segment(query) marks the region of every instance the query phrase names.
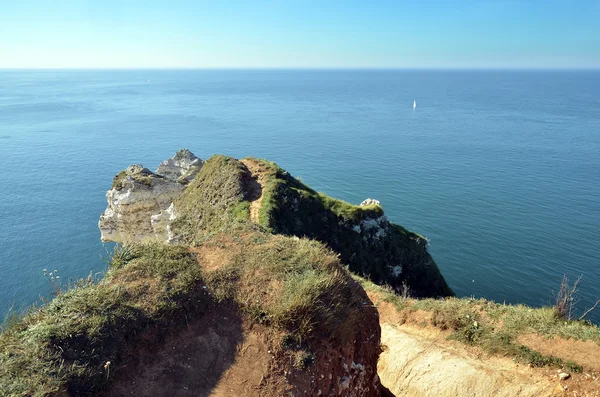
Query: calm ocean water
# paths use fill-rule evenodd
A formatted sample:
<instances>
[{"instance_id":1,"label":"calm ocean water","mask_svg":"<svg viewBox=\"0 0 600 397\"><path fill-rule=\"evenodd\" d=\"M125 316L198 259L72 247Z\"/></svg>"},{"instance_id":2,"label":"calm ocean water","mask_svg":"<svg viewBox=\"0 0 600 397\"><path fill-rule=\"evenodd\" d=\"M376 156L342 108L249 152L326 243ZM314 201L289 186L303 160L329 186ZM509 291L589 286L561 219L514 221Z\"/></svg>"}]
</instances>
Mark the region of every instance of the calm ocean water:
<instances>
[{"instance_id":1,"label":"calm ocean water","mask_svg":"<svg viewBox=\"0 0 600 397\"><path fill-rule=\"evenodd\" d=\"M104 271L104 249L96 223L105 206L105 194L115 173L134 162L153 168L185 146L204 159L217 152L237 157L252 155L273 160L316 189L355 204L370 196L381 201L389 218L429 238L432 253L446 279L458 295L483 297L513 303L522 302L537 306L550 304L564 272L573 278L582 275L580 310L592 304L600 294L600 72L426 71L137 71L0 71L0 162L1 166L0 235L0 315L10 307L21 308L51 291L41 269L58 270L63 279ZM600 323L600 310L592 319Z\"/></svg>"}]
</instances>

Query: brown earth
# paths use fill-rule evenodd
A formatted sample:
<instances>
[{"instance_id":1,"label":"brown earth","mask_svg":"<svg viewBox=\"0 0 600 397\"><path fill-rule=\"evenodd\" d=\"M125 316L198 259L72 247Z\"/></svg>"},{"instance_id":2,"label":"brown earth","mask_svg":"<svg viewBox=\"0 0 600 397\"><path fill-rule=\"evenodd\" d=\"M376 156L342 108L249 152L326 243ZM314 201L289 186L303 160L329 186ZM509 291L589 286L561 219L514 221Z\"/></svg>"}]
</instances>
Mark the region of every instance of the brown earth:
<instances>
[{"instance_id":1,"label":"brown earth","mask_svg":"<svg viewBox=\"0 0 600 397\"><path fill-rule=\"evenodd\" d=\"M600 345L592 341L571 340L558 337L548 338L535 334L528 334L522 336L518 339L519 343L523 344L545 355L560 357L564 360L570 360L579 363L586 363L585 368L591 371L600 372Z\"/></svg>"},{"instance_id":2,"label":"brown earth","mask_svg":"<svg viewBox=\"0 0 600 397\"><path fill-rule=\"evenodd\" d=\"M259 327L251 327L239 317L234 309L219 308L210 312L202 318L156 345L151 344L139 349L127 360L128 364L114 381L106 397L139 396L209 396L220 397L229 396L258 395L253 392L261 388L269 388L276 389L281 386L276 383L267 385L268 381L262 377L268 371L271 360L269 352L268 331Z\"/></svg>"},{"instance_id":3,"label":"brown earth","mask_svg":"<svg viewBox=\"0 0 600 397\"><path fill-rule=\"evenodd\" d=\"M398 396L421 396L425 395L440 396L551 396L554 385L543 377L534 373L525 367L518 367L509 359L488 357L484 359L472 356L460 347L448 345L445 340L434 333L424 333L420 330L406 326L396 327L387 323L382 323L382 344L388 348L381 354L377 369L382 383Z\"/></svg>"},{"instance_id":4,"label":"brown earth","mask_svg":"<svg viewBox=\"0 0 600 397\"><path fill-rule=\"evenodd\" d=\"M380 336L377 312L360 285L350 278L355 293L362 297L363 306L356 308L360 323L348 328L343 337L344 342L326 336L315 338L307 345L289 346L284 343L284 331L249 322L240 315L240 311L232 305L216 304L208 309L201 318L193 320L159 340L150 333L140 338L144 341L126 354L109 390L101 396L108 397L141 396L170 397L205 396L210 397L241 396L345 396L379 397L381 393L376 363L380 350ZM240 249L232 239L222 236L224 240L194 248L200 266L207 275L227 264ZM314 359L303 369L297 365L297 357L310 353Z\"/></svg>"},{"instance_id":5,"label":"brown earth","mask_svg":"<svg viewBox=\"0 0 600 397\"><path fill-rule=\"evenodd\" d=\"M548 338L534 334L529 334L520 337L518 341L526 346L543 354L558 357L565 361L570 360L582 365L584 369L582 373L571 373L569 378L561 382L561 386L564 388L564 396L580 397L584 396L595 397L600 397L600 346L592 341L585 341L559 338L561 337ZM550 379L556 380L559 373L564 371L547 369L542 372Z\"/></svg>"},{"instance_id":6,"label":"brown earth","mask_svg":"<svg viewBox=\"0 0 600 397\"><path fill-rule=\"evenodd\" d=\"M587 366L584 372L559 382L557 369L527 367L516 363L511 358L490 356L477 348L446 339L451 332L431 326L431 313L426 311L398 311L394 305L385 301L376 293L370 293L364 304L365 324L355 330L354 342L341 347L326 339L313 342L314 363L305 371L293 367L294 354L301 352L282 347L283 334L263 326L249 323L242 319L235 307L215 307L202 318L175 332L164 340L154 342L150 336L147 343L132 354L105 397L139 396L175 397L192 396L222 397L229 396L347 396L351 395L374 396L544 396L600 397L600 377L593 367ZM597 363L596 343L557 339L550 341L537 335L526 335L519 341L538 351L583 363ZM194 250L206 272L215 271L232 256L233 242L217 246L203 246ZM366 333L374 328L368 324L377 320L376 309L379 314L382 349L377 368L382 387L378 383L374 370L362 365L377 355L378 343L378 335Z\"/></svg>"}]
</instances>

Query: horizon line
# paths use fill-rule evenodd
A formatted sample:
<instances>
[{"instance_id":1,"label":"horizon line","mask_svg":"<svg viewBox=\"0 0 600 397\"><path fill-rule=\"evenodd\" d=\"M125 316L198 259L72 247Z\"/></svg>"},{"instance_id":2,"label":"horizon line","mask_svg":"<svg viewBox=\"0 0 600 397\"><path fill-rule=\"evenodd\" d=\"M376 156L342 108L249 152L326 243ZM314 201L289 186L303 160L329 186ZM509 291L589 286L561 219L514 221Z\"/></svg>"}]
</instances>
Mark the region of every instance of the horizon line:
<instances>
[{"instance_id":1,"label":"horizon line","mask_svg":"<svg viewBox=\"0 0 600 397\"><path fill-rule=\"evenodd\" d=\"M433 71L600 71L600 66L577 66L563 67L517 66L491 67L483 66L450 66L446 67L428 66L411 67L395 66L390 67L378 66L355 67L349 66L302 66L298 67L292 66L195 66L168 66L164 67L144 66L122 67L118 66L112 67L68 66L63 66L59 67L0 67L0 71L115 71L124 71L147 70L151 71L172 70L174 71L179 70L215 70L254 70L258 71L263 70L280 70L317 71L321 70L342 71L422 71L426 70Z\"/></svg>"}]
</instances>

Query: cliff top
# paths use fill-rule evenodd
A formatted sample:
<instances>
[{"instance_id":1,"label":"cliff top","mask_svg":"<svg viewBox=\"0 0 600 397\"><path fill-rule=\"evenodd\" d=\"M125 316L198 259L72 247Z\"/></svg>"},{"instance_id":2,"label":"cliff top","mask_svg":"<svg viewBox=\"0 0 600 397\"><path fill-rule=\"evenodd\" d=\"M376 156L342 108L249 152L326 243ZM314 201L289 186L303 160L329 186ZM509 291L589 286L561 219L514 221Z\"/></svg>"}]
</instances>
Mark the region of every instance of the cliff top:
<instances>
[{"instance_id":1,"label":"cliff top","mask_svg":"<svg viewBox=\"0 0 600 397\"><path fill-rule=\"evenodd\" d=\"M505 305L483 300L455 299L427 249L427 239L388 220L379 202L371 198L356 206L315 191L272 162L254 158L238 159L218 154L203 162L185 149L160 165L161 175L135 164L118 174L107 196L108 206L99 223L126 244L116 247L104 278L79 280L65 289L57 289L55 299L6 325L0 337L0 396L91 395L114 396L135 392L140 396L171 396L175 387L187 387L194 393L278 396L288 393L303 395L380 396L380 388L376 370L380 347L379 314L393 305L394 315L383 318L386 332L409 323L436 328L468 349L480 349L484 354L509 356L531 365L580 371L595 370L593 362L575 355L553 354L543 337L583 342L588 350L600 346L600 330L587 322L559 320L551 310Z\"/></svg>"},{"instance_id":2,"label":"cliff top","mask_svg":"<svg viewBox=\"0 0 600 397\"><path fill-rule=\"evenodd\" d=\"M249 220L249 186L253 176L240 161L224 156L213 156L199 170L198 174L174 201L178 215L171 225L184 245L168 245L156 240L117 246L103 280L80 280L66 290L61 290L53 300L9 325L0 336L0 395L118 395L119 390L131 391L134 383L152 385L146 392L138 389L138 395L172 395L170 389L181 381L176 376L156 379L148 373L168 373L169 366L176 365L180 374L185 374L195 393L208 393L222 387L229 391L240 386L235 379L260 382L263 395L279 396L292 389L315 395L319 391L344 395L361 389L364 396L379 396L379 383L376 376L376 362L379 351L379 330L376 313L360 285L353 281L335 253L321 243L310 239L273 234ZM129 178L151 178L148 188L153 192L154 178L163 178L136 164L122 172ZM237 368L235 378L225 386L219 383L229 368ZM253 349L241 351L236 347L244 340L255 340ZM248 366L263 368L258 373L234 364L252 360ZM311 382L316 370L330 375ZM143 354L160 357L146 365ZM206 346L222 346L207 356ZM206 366L200 357L219 361ZM183 365L191 358L195 363L190 369ZM183 363L172 363L174 355L182 359ZM125 184L111 189L132 189ZM184 343L181 351L170 346ZM329 357L337 357L332 365ZM148 343L155 347L150 353Z\"/></svg>"}]
</instances>

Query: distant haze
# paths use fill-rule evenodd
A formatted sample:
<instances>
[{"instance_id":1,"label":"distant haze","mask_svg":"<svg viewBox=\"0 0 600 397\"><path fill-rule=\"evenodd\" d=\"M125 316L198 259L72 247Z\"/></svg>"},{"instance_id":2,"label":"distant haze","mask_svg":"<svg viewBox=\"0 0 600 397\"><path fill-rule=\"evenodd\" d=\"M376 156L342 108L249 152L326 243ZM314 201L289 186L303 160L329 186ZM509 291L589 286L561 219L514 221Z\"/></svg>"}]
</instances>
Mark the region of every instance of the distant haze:
<instances>
[{"instance_id":1,"label":"distant haze","mask_svg":"<svg viewBox=\"0 0 600 397\"><path fill-rule=\"evenodd\" d=\"M547 0L513 1L436 0L422 1L367 1L257 0L253 1L131 0L92 1L88 0L24 0L12 2L1 1L0 9L0 68L600 68L600 1L585 0L576 2Z\"/></svg>"}]
</instances>

